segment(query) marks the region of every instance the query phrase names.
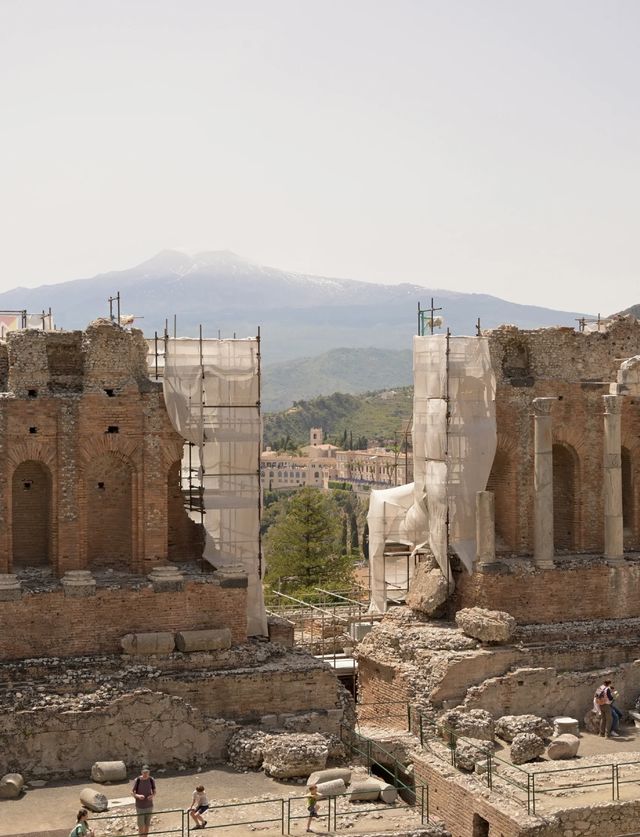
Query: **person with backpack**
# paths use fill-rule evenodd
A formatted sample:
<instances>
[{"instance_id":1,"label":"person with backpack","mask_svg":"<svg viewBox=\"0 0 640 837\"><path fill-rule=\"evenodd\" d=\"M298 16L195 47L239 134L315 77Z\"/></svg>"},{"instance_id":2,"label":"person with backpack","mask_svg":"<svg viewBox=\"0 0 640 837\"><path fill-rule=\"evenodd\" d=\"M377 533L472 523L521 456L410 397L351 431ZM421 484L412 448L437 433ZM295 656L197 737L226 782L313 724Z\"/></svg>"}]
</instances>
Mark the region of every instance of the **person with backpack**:
<instances>
[{"instance_id":1,"label":"person with backpack","mask_svg":"<svg viewBox=\"0 0 640 837\"><path fill-rule=\"evenodd\" d=\"M599 735L603 737L608 738L612 735L617 738L617 733L612 733L612 705L614 701L614 696L611 687L611 680L604 680L603 684L599 686L594 695L594 707L600 715Z\"/></svg>"},{"instance_id":2,"label":"person with backpack","mask_svg":"<svg viewBox=\"0 0 640 837\"><path fill-rule=\"evenodd\" d=\"M145 764L142 768L140 776L136 779L132 788L132 793L135 800L138 830L140 837L147 837L150 828L153 811L153 802L156 791L155 781L151 776L149 766Z\"/></svg>"},{"instance_id":3,"label":"person with backpack","mask_svg":"<svg viewBox=\"0 0 640 837\"><path fill-rule=\"evenodd\" d=\"M94 837L94 831L88 827L88 813L87 809L83 808L78 811L76 824L69 834L69 837Z\"/></svg>"}]
</instances>

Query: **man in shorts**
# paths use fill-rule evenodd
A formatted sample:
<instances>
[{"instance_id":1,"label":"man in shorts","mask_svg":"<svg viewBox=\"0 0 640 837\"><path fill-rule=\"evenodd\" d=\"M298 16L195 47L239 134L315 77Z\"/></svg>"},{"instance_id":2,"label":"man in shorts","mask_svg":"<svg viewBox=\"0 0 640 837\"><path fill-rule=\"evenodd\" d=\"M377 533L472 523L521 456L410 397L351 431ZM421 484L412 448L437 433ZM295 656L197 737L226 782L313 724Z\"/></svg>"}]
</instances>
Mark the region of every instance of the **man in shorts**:
<instances>
[{"instance_id":1,"label":"man in shorts","mask_svg":"<svg viewBox=\"0 0 640 837\"><path fill-rule=\"evenodd\" d=\"M135 800L138 830L140 837L147 837L150 828L153 811L153 801L156 791L155 780L151 777L149 765L142 765L141 775L135 781L132 788L132 793Z\"/></svg>"}]
</instances>

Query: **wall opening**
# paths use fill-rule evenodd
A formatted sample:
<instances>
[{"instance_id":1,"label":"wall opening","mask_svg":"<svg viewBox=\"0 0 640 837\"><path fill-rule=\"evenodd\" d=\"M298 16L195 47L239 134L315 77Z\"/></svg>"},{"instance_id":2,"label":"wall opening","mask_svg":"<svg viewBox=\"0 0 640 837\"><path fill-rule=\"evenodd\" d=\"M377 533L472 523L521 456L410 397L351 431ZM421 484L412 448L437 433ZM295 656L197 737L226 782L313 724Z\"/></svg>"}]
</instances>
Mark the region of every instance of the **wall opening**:
<instances>
[{"instance_id":1,"label":"wall opening","mask_svg":"<svg viewBox=\"0 0 640 837\"><path fill-rule=\"evenodd\" d=\"M93 568L109 567L130 570L133 554L132 511L132 470L129 464L112 453L106 453L89 462L85 474L87 521L87 554L89 565Z\"/></svg>"},{"instance_id":2,"label":"wall opening","mask_svg":"<svg viewBox=\"0 0 640 837\"><path fill-rule=\"evenodd\" d=\"M167 553L169 560L176 561L195 560L201 558L204 544L204 534L203 527L190 518L185 507L185 501L181 481L182 460L178 460L169 467L167 482Z\"/></svg>"},{"instance_id":3,"label":"wall opening","mask_svg":"<svg viewBox=\"0 0 640 837\"><path fill-rule=\"evenodd\" d=\"M45 566L51 561L51 475L47 466L40 462L32 460L27 460L19 465L14 472L12 487L12 519L13 565L14 569L29 566Z\"/></svg>"},{"instance_id":4,"label":"wall opening","mask_svg":"<svg viewBox=\"0 0 640 837\"><path fill-rule=\"evenodd\" d=\"M504 451L497 449L489 478L485 489L494 493L495 513L495 528L496 552L508 552L516 549L516 523L517 505L516 498L517 484L509 456Z\"/></svg>"},{"instance_id":5,"label":"wall opening","mask_svg":"<svg viewBox=\"0 0 640 837\"><path fill-rule=\"evenodd\" d=\"M472 833L472 837L488 837L490 825L487 820L478 814L473 814Z\"/></svg>"},{"instance_id":6,"label":"wall opening","mask_svg":"<svg viewBox=\"0 0 640 837\"><path fill-rule=\"evenodd\" d=\"M554 513L554 548L558 551L570 551L578 548L579 518L576 500L579 496L578 475L578 460L574 449L565 444L553 444L553 491Z\"/></svg>"}]
</instances>

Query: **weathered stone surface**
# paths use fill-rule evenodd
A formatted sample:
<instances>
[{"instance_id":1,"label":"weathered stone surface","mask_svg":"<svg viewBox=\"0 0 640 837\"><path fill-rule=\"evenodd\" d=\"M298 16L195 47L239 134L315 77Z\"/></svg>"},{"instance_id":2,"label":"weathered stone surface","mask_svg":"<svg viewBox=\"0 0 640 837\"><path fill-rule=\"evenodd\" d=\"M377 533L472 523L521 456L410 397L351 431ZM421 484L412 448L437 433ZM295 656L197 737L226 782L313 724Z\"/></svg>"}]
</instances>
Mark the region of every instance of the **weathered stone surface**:
<instances>
[{"instance_id":1,"label":"weathered stone surface","mask_svg":"<svg viewBox=\"0 0 640 837\"><path fill-rule=\"evenodd\" d=\"M80 793L80 801L83 807L87 808L90 811L98 813L106 811L108 807L108 800L106 796L90 787L86 787Z\"/></svg>"},{"instance_id":2,"label":"weathered stone surface","mask_svg":"<svg viewBox=\"0 0 640 837\"><path fill-rule=\"evenodd\" d=\"M163 654L172 653L175 649L175 643L174 634L170 632L149 632L145 633L126 634L121 640L121 646L124 653L132 655L140 655Z\"/></svg>"},{"instance_id":3,"label":"weathered stone surface","mask_svg":"<svg viewBox=\"0 0 640 837\"><path fill-rule=\"evenodd\" d=\"M180 652L208 651L217 650L225 650L230 648L232 644L232 638L231 631L227 628L196 631L184 631L176 633L175 638L175 645Z\"/></svg>"},{"instance_id":4,"label":"weathered stone surface","mask_svg":"<svg viewBox=\"0 0 640 837\"><path fill-rule=\"evenodd\" d=\"M448 582L438 567L430 569L428 564L424 565L419 564L416 569L406 601L408 607L415 611L433 616L446 601L449 595L453 592L454 586L452 579Z\"/></svg>"},{"instance_id":5,"label":"weathered stone surface","mask_svg":"<svg viewBox=\"0 0 640 837\"><path fill-rule=\"evenodd\" d=\"M380 792L380 785L372 778L369 778L361 780L355 781L349 786L349 801L374 801L378 799Z\"/></svg>"},{"instance_id":6,"label":"weathered stone surface","mask_svg":"<svg viewBox=\"0 0 640 837\"><path fill-rule=\"evenodd\" d=\"M327 768L313 773L308 777L307 786L316 785L323 783L340 779L346 784L350 784L352 772L350 768L343 768L337 767L335 768Z\"/></svg>"},{"instance_id":7,"label":"weathered stone surface","mask_svg":"<svg viewBox=\"0 0 640 837\"><path fill-rule=\"evenodd\" d=\"M460 736L488 741L493 741L494 737L495 727L493 718L487 711L480 709L466 711L458 709L452 709L442 714L438 720L438 732L445 740L449 739L450 731Z\"/></svg>"},{"instance_id":8,"label":"weathered stone surface","mask_svg":"<svg viewBox=\"0 0 640 837\"><path fill-rule=\"evenodd\" d=\"M346 784L341 778L334 779L316 784L318 792L322 797L333 797L342 795L346 793Z\"/></svg>"},{"instance_id":9,"label":"weathered stone surface","mask_svg":"<svg viewBox=\"0 0 640 837\"><path fill-rule=\"evenodd\" d=\"M94 782L102 783L116 781L122 781L127 779L127 769L124 761L101 761L93 764L91 771L91 777Z\"/></svg>"},{"instance_id":10,"label":"weathered stone surface","mask_svg":"<svg viewBox=\"0 0 640 837\"><path fill-rule=\"evenodd\" d=\"M263 761L263 750L266 737L266 733L253 728L242 728L231 737L228 744L228 762L234 769L239 770L259 769Z\"/></svg>"},{"instance_id":11,"label":"weathered stone surface","mask_svg":"<svg viewBox=\"0 0 640 837\"><path fill-rule=\"evenodd\" d=\"M590 733L597 734L599 733L600 719L600 713L593 709L589 709L585 715L583 721L585 730Z\"/></svg>"},{"instance_id":12,"label":"weathered stone surface","mask_svg":"<svg viewBox=\"0 0 640 837\"><path fill-rule=\"evenodd\" d=\"M493 752L493 747L491 743L486 740L471 738L466 738L457 740L456 749L456 766L463 770L474 771L475 767L478 762L485 761L488 755Z\"/></svg>"},{"instance_id":13,"label":"weathered stone surface","mask_svg":"<svg viewBox=\"0 0 640 837\"><path fill-rule=\"evenodd\" d=\"M3 776L0 780L0 799L17 799L22 793L24 785L24 780L22 775L18 773L10 773Z\"/></svg>"},{"instance_id":14,"label":"weathered stone surface","mask_svg":"<svg viewBox=\"0 0 640 837\"><path fill-rule=\"evenodd\" d=\"M495 734L500 738L511 743L516 735L522 733L533 733L542 738L549 738L552 733L552 726L544 719L532 714L526 714L522 715L506 715L498 719L495 726Z\"/></svg>"},{"instance_id":15,"label":"weathered stone surface","mask_svg":"<svg viewBox=\"0 0 640 837\"><path fill-rule=\"evenodd\" d=\"M456 614L456 623L465 634L485 642L498 643L505 643L509 641L515 632L517 625L516 620L508 613L501 611L495 611L477 607L461 609Z\"/></svg>"},{"instance_id":16,"label":"weathered stone surface","mask_svg":"<svg viewBox=\"0 0 640 837\"><path fill-rule=\"evenodd\" d=\"M514 738L511 745L511 759L513 763L519 765L534 760L544 753L545 748L544 741L539 736L534 733L519 733Z\"/></svg>"},{"instance_id":17,"label":"weathered stone surface","mask_svg":"<svg viewBox=\"0 0 640 837\"><path fill-rule=\"evenodd\" d=\"M264 772L275 778L284 778L305 777L312 773L325 767L328 755L328 747L326 739L321 734L284 733L267 735L264 743L263 750L264 757L263 766Z\"/></svg>"},{"instance_id":18,"label":"weathered stone surface","mask_svg":"<svg viewBox=\"0 0 640 837\"><path fill-rule=\"evenodd\" d=\"M576 757L579 749L580 741L577 736L569 734L562 734L552 740L547 749L547 754L548 758L554 760L567 759Z\"/></svg>"},{"instance_id":19,"label":"weathered stone surface","mask_svg":"<svg viewBox=\"0 0 640 837\"><path fill-rule=\"evenodd\" d=\"M555 718L554 719L554 724L553 733L554 737L558 737L564 734L567 734L575 736L579 736L579 723L577 719L566 716L560 716Z\"/></svg>"}]
</instances>

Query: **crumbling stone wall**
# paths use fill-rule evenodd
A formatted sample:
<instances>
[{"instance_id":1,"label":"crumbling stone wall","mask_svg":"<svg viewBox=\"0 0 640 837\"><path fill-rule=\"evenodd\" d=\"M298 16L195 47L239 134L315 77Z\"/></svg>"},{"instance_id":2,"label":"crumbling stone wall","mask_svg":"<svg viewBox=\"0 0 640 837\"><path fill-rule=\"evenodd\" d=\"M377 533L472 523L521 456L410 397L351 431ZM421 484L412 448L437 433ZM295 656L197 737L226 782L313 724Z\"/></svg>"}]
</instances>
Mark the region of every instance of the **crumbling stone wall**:
<instances>
[{"instance_id":1,"label":"crumbling stone wall","mask_svg":"<svg viewBox=\"0 0 640 837\"><path fill-rule=\"evenodd\" d=\"M496 407L498 447L488 488L496 493L497 551L506 554L527 555L533 552L533 435L532 400L537 397L556 396L560 399L552 407L554 456L556 551L595 552L602 551L604 542L602 485L603 433L603 395L609 392L609 384L616 381L621 359L640 354L640 324L633 318L620 318L600 332L582 333L567 327L522 331L509 325L488 332L493 369L497 378ZM636 497L640 480L640 408L632 397L622 400L622 434L626 465L627 494L632 490ZM632 520L627 512L625 546L629 549L640 549L640 520L635 502Z\"/></svg>"},{"instance_id":2,"label":"crumbling stone wall","mask_svg":"<svg viewBox=\"0 0 640 837\"><path fill-rule=\"evenodd\" d=\"M126 330L108 321L96 321L83 332L47 332L28 330L11 333L0 350L0 508L0 572L13 572L15 559L22 564L30 548L24 521L30 514L22 471L30 462L42 470L32 481L30 499L45 490L44 482L50 482L46 506L31 517L34 528L47 528L47 559L59 577L69 570L91 569L93 565L127 566L132 572L146 572L168 558L170 539L181 560L193 559L201 553L201 541L169 486L170 471L181 458L183 439L173 430L165 409L160 384L151 381L147 374L147 347L140 330ZM35 564L42 558L41 537L33 547ZM21 485L13 487L16 471Z\"/></svg>"},{"instance_id":3,"label":"crumbling stone wall","mask_svg":"<svg viewBox=\"0 0 640 837\"><path fill-rule=\"evenodd\" d=\"M192 766L224 761L227 741L237 727L234 723L217 718L209 718L184 700L144 689L121 697L93 712L70 709L62 712L58 709L12 712L2 716L2 746L0 750L0 770L4 773L15 771L34 777L55 777L88 774L93 763L98 760L122 760L129 765L137 765L142 760L169 767Z\"/></svg>"}]
</instances>

